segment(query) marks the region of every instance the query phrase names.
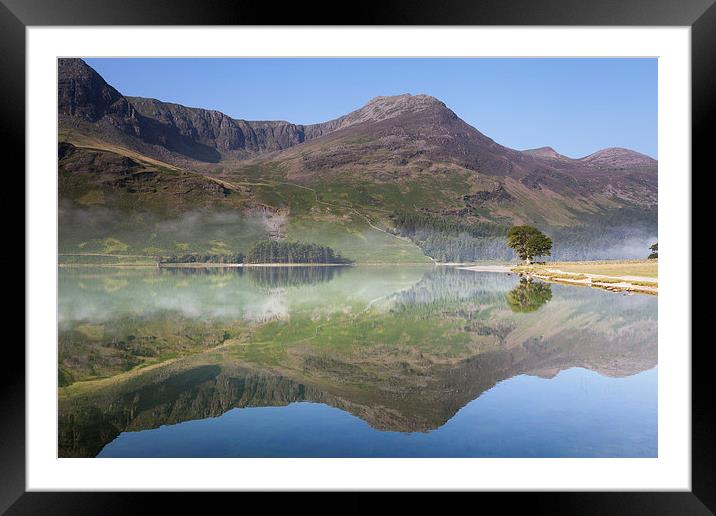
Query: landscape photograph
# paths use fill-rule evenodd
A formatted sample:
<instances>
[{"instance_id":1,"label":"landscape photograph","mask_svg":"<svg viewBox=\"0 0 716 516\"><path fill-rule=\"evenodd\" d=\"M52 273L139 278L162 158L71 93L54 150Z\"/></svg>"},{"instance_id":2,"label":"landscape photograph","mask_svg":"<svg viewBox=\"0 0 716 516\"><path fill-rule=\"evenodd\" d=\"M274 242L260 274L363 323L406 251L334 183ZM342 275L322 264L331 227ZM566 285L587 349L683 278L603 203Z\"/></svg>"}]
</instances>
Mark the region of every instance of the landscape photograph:
<instances>
[{"instance_id":1,"label":"landscape photograph","mask_svg":"<svg viewBox=\"0 0 716 516\"><path fill-rule=\"evenodd\" d=\"M58 340L57 344L58 458L259 457L513 457L658 457L658 251L657 58L93 58L71 57L57 59Z\"/></svg>"}]
</instances>

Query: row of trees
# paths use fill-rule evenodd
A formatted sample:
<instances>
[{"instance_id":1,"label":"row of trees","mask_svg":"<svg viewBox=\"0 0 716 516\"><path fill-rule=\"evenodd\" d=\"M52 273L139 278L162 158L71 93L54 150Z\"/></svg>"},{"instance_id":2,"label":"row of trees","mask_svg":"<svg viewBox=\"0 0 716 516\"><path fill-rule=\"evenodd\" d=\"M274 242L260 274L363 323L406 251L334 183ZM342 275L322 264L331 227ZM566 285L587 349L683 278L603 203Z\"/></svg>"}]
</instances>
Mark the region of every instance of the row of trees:
<instances>
[{"instance_id":1,"label":"row of trees","mask_svg":"<svg viewBox=\"0 0 716 516\"><path fill-rule=\"evenodd\" d=\"M508 260L512 258L512 253L506 246L503 238L489 237L476 238L465 234L459 235L452 235L435 232L421 232L418 237L413 240L427 256L442 262L470 262L487 259L499 259Z\"/></svg>"},{"instance_id":2,"label":"row of trees","mask_svg":"<svg viewBox=\"0 0 716 516\"><path fill-rule=\"evenodd\" d=\"M508 232L507 245L514 250L517 255L523 260L529 263L537 256L549 256L552 252L552 240L537 229L530 226L514 226ZM649 248L651 252L648 256L648 259L658 259L658 242L651 245Z\"/></svg>"},{"instance_id":3,"label":"row of trees","mask_svg":"<svg viewBox=\"0 0 716 516\"><path fill-rule=\"evenodd\" d=\"M256 243L246 256L246 263L311 263L322 264L326 263L339 264L351 263L351 262L329 247L311 243L265 240Z\"/></svg>"},{"instance_id":4,"label":"row of trees","mask_svg":"<svg viewBox=\"0 0 716 516\"><path fill-rule=\"evenodd\" d=\"M224 263L228 264L243 263L245 258L244 253L237 253L233 254L193 254L173 255L159 258L159 264L192 263Z\"/></svg>"},{"instance_id":5,"label":"row of trees","mask_svg":"<svg viewBox=\"0 0 716 516\"><path fill-rule=\"evenodd\" d=\"M351 262L329 247L310 243L265 240L256 243L246 255L242 253L214 254L190 254L174 255L158 258L159 264L208 263L232 264L239 263L287 263L346 264Z\"/></svg>"},{"instance_id":6,"label":"row of trees","mask_svg":"<svg viewBox=\"0 0 716 516\"><path fill-rule=\"evenodd\" d=\"M473 237L500 237L505 235L508 227L489 222L466 222L454 217L447 217L433 214L410 212L396 212L390 216L400 236L413 237L420 234L433 233L439 233L447 235L467 235Z\"/></svg>"},{"instance_id":7,"label":"row of trees","mask_svg":"<svg viewBox=\"0 0 716 516\"><path fill-rule=\"evenodd\" d=\"M432 218L436 225L430 227L418 226L416 221L422 220L418 217L406 217L402 219L406 223L401 232L408 235L422 249L425 254L440 261L468 262L489 259L510 259L512 254L508 247L512 249L524 262L531 263L536 256L549 256L552 248L552 240L536 228L529 226L514 226L507 231L507 241L502 237L480 234L480 229L474 227L472 231L463 231L468 224L441 220L436 217Z\"/></svg>"},{"instance_id":8,"label":"row of trees","mask_svg":"<svg viewBox=\"0 0 716 516\"><path fill-rule=\"evenodd\" d=\"M261 287L269 289L291 287L305 285L313 285L324 282L329 282L344 271L343 267L309 267L256 267L248 268L246 273L252 282Z\"/></svg>"},{"instance_id":9,"label":"row of trees","mask_svg":"<svg viewBox=\"0 0 716 516\"><path fill-rule=\"evenodd\" d=\"M466 262L484 259L509 259L512 255L511 251L505 246L504 237L508 227L489 222L468 222L455 217L449 217L426 213L406 212L395 212L391 217L398 235L408 238L421 248L424 253L436 260L446 262Z\"/></svg>"},{"instance_id":10,"label":"row of trees","mask_svg":"<svg viewBox=\"0 0 716 516\"><path fill-rule=\"evenodd\" d=\"M465 228L468 224L443 220L437 217L424 216L419 214L414 218L410 214L400 219L406 225L398 227L401 234L407 235L422 249L425 254L439 261L469 262L484 259L510 259L509 246L524 262L531 263L534 258L540 256L549 256L552 251L553 240L532 226L514 226L507 231L506 246L503 239L495 236L475 236L476 228L471 232L457 230ZM243 253L213 255L209 254L194 254L174 255L158 259L161 264L182 263L290 263L343 264L351 262L329 247L311 243L265 240L256 243L245 257ZM652 252L648 257L652 259L658 257L658 243L649 247ZM431 227L422 227L417 222L421 220L432 220L435 224Z\"/></svg>"},{"instance_id":11,"label":"row of trees","mask_svg":"<svg viewBox=\"0 0 716 516\"><path fill-rule=\"evenodd\" d=\"M417 212L397 212L391 215L397 234L412 239L428 256L441 261L467 261L493 259L510 259L514 256L506 239L510 227L490 222L469 222L458 217ZM581 215L585 221L582 225L571 227L551 227L548 239L552 240L548 255L557 260L585 260L640 257L645 239L656 233L655 214L648 210L623 208L598 216ZM545 248L548 242L540 237L534 236L530 245ZM658 256L658 251L652 250L652 258ZM525 243L514 243L524 247ZM537 252L532 258L541 254Z\"/></svg>"}]
</instances>

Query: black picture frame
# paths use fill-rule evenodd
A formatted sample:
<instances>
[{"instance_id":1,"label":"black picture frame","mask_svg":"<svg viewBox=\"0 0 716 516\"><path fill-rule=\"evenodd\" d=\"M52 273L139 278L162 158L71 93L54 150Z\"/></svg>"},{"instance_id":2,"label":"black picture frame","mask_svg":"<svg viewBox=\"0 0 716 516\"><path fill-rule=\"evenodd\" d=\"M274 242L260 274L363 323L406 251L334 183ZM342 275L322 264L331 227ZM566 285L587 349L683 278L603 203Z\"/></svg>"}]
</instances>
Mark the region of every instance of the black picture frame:
<instances>
[{"instance_id":1,"label":"black picture frame","mask_svg":"<svg viewBox=\"0 0 716 516\"><path fill-rule=\"evenodd\" d=\"M25 30L28 26L133 25L418 25L686 26L691 27L692 59L692 185L695 169L705 174L712 145L708 129L716 125L716 7L713 0L530 0L436 1L430 2L384 1L379 4L345 5L343 10L315 4L296 3L278 8L273 3L223 0L202 3L186 0L0 0L0 133L4 147L18 159L13 171L16 175L18 192L25 189L17 171L24 170L25 122ZM478 493L478 499L499 503L502 509L520 506L533 513L566 514L713 514L716 510L716 426L714 422L713 381L707 356L708 340L692 346L692 490L688 492L532 493ZM199 500L184 493L171 496L161 493L89 493L25 492L25 355L22 347L6 342L6 367L0 381L0 510L12 514L133 514L151 510L144 497L160 498L166 512L174 504L186 511L207 509L207 496L211 496L211 507L235 495L204 494ZM375 495L352 495L351 510L372 511ZM402 508L409 509L409 503L422 504L423 497L413 495ZM692 267L705 266L705 257L693 260ZM308 505L315 510L318 506L313 500ZM692 343L670 343L684 347ZM25 267L25 275L33 273Z\"/></svg>"}]
</instances>

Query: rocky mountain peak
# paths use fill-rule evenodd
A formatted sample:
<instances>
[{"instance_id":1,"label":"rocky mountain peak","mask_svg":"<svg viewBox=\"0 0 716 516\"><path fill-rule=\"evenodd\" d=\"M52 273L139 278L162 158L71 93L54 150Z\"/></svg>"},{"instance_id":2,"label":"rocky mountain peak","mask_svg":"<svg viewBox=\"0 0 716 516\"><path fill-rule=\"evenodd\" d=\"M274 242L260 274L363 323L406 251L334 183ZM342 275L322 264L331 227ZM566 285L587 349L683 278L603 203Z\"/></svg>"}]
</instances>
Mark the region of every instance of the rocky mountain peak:
<instances>
[{"instance_id":1,"label":"rocky mountain peak","mask_svg":"<svg viewBox=\"0 0 716 516\"><path fill-rule=\"evenodd\" d=\"M416 109L414 108L429 107L435 105L443 105L445 104L432 96L424 94L416 94L404 93L404 94L389 96L378 96L373 98L366 103L365 107L395 107Z\"/></svg>"},{"instance_id":2,"label":"rocky mountain peak","mask_svg":"<svg viewBox=\"0 0 716 516\"><path fill-rule=\"evenodd\" d=\"M563 155L559 154L556 150L548 146L537 148L523 151L524 153L529 154L535 156L551 158L559 159L564 157Z\"/></svg>"},{"instance_id":3,"label":"rocky mountain peak","mask_svg":"<svg viewBox=\"0 0 716 516\"><path fill-rule=\"evenodd\" d=\"M423 94L413 95L407 93L402 95L392 96L381 96L373 98L364 106L358 110L348 115L349 116L353 115L354 123L361 123L356 120L365 121L379 121L399 116L407 112L417 112L436 107L446 107L444 103L431 96Z\"/></svg>"},{"instance_id":4,"label":"rocky mountain peak","mask_svg":"<svg viewBox=\"0 0 716 516\"><path fill-rule=\"evenodd\" d=\"M628 149L616 147L612 147L597 151L594 153L580 159L580 161L587 164L604 168L625 168L632 167L655 166L658 161L644 154Z\"/></svg>"},{"instance_id":5,"label":"rocky mountain peak","mask_svg":"<svg viewBox=\"0 0 716 516\"><path fill-rule=\"evenodd\" d=\"M116 113L123 116L129 114L130 108L123 96L114 88L105 82L101 76L81 59L71 58L60 58L58 62L58 106L59 114L79 117L94 123L107 114Z\"/></svg>"},{"instance_id":6,"label":"rocky mountain peak","mask_svg":"<svg viewBox=\"0 0 716 516\"><path fill-rule=\"evenodd\" d=\"M431 96L423 94L414 95L408 93L399 95L375 97L358 109L331 121L305 126L307 139L316 138L334 131L358 124L379 122L411 113L417 113L437 108L449 111L445 104Z\"/></svg>"}]
</instances>

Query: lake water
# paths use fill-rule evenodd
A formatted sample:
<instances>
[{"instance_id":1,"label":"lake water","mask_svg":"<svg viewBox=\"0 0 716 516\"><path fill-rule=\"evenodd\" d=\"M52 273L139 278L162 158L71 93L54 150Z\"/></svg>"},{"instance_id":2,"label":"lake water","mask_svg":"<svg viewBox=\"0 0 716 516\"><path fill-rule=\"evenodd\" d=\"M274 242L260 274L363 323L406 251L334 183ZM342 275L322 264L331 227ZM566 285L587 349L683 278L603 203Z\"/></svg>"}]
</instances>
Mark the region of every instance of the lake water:
<instances>
[{"instance_id":1,"label":"lake water","mask_svg":"<svg viewBox=\"0 0 716 516\"><path fill-rule=\"evenodd\" d=\"M657 457L657 297L620 294L593 289L522 281L513 275L467 271L454 268L363 266L225 269L59 269L59 456L75 457Z\"/></svg>"}]
</instances>

